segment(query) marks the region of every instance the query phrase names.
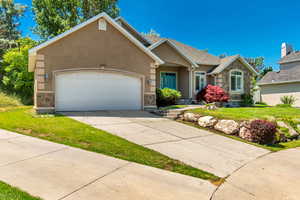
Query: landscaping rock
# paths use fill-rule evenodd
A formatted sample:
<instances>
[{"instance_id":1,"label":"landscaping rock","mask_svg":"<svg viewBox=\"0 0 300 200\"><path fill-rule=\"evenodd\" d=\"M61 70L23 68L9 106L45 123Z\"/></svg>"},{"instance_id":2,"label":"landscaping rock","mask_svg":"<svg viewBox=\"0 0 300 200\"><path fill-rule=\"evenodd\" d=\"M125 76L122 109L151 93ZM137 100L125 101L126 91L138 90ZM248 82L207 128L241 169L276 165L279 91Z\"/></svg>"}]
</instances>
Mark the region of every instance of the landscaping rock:
<instances>
[{"instance_id":1,"label":"landscaping rock","mask_svg":"<svg viewBox=\"0 0 300 200\"><path fill-rule=\"evenodd\" d=\"M251 121L244 121L240 124L240 128L244 127L250 129L250 127Z\"/></svg>"},{"instance_id":2,"label":"landscaping rock","mask_svg":"<svg viewBox=\"0 0 300 200\"><path fill-rule=\"evenodd\" d=\"M239 133L239 137L240 137L245 140L251 142L253 142L253 137L249 128L245 127L241 127Z\"/></svg>"},{"instance_id":3,"label":"landscaping rock","mask_svg":"<svg viewBox=\"0 0 300 200\"><path fill-rule=\"evenodd\" d=\"M218 121L218 120L211 116L203 116L205 117L200 117L198 120L198 122L199 126L204 127L213 127Z\"/></svg>"},{"instance_id":4,"label":"landscaping rock","mask_svg":"<svg viewBox=\"0 0 300 200\"><path fill-rule=\"evenodd\" d=\"M277 121L277 125L281 127L283 127L289 129L289 134L290 134L292 138L297 137L298 137L299 133L298 132L294 130L294 128L282 121Z\"/></svg>"},{"instance_id":5,"label":"landscaping rock","mask_svg":"<svg viewBox=\"0 0 300 200\"><path fill-rule=\"evenodd\" d=\"M209 104L205 105L205 108L208 110L216 110L219 108L215 105L217 104Z\"/></svg>"},{"instance_id":6,"label":"landscaping rock","mask_svg":"<svg viewBox=\"0 0 300 200\"><path fill-rule=\"evenodd\" d=\"M219 121L218 121L214 127L215 129L230 135L234 134L239 132L239 123L235 122L237 121L231 120L221 120Z\"/></svg>"},{"instance_id":7,"label":"landscaping rock","mask_svg":"<svg viewBox=\"0 0 300 200\"><path fill-rule=\"evenodd\" d=\"M196 114L192 113L184 113L183 118L185 121L192 122L197 122L200 116Z\"/></svg>"}]
</instances>

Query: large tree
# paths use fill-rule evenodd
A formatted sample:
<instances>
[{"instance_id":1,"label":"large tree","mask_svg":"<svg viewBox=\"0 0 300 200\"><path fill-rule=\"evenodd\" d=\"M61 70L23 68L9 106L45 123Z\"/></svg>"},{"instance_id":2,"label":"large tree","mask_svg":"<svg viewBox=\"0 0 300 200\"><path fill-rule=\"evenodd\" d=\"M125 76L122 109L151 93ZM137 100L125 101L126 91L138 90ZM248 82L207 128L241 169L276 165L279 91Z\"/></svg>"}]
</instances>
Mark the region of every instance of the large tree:
<instances>
[{"instance_id":1,"label":"large tree","mask_svg":"<svg viewBox=\"0 0 300 200\"><path fill-rule=\"evenodd\" d=\"M263 77L267 72L272 71L273 71L273 70L272 66L266 66L264 61L264 57L257 57L255 58L245 58L248 63L255 69L256 69L258 73L259 71L259 76L257 78L259 79Z\"/></svg>"},{"instance_id":2,"label":"large tree","mask_svg":"<svg viewBox=\"0 0 300 200\"><path fill-rule=\"evenodd\" d=\"M115 17L119 15L119 9L117 6L117 0L32 0L33 7L33 11L35 15L35 20L37 24L34 30L44 41L55 36L88 19L104 11L110 15L110 16Z\"/></svg>"},{"instance_id":3,"label":"large tree","mask_svg":"<svg viewBox=\"0 0 300 200\"><path fill-rule=\"evenodd\" d=\"M16 40L20 37L20 33L18 29L19 24L19 19L23 14L26 8L26 6L18 3L15 3L14 0L0 0L0 58L4 52L5 51L9 48L14 47L16 44Z\"/></svg>"}]
</instances>

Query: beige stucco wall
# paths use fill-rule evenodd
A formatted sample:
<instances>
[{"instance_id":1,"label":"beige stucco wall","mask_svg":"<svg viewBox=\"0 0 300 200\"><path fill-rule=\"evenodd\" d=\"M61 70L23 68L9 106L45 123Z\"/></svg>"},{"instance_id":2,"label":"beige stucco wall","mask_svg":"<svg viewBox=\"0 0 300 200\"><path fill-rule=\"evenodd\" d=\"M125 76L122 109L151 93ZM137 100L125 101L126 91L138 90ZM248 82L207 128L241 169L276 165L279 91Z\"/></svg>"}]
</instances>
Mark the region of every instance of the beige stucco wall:
<instances>
[{"instance_id":1,"label":"beige stucco wall","mask_svg":"<svg viewBox=\"0 0 300 200\"><path fill-rule=\"evenodd\" d=\"M166 42L165 42L153 50L154 53L164 61L169 64L176 64L178 65L190 67L192 65L185 59L184 59L182 55L181 55L173 48Z\"/></svg>"},{"instance_id":2,"label":"beige stucco wall","mask_svg":"<svg viewBox=\"0 0 300 200\"><path fill-rule=\"evenodd\" d=\"M50 91L55 92L55 84L54 71L61 70L75 69L100 68L112 68L123 71L134 72L144 77L145 82L143 91L146 93L154 93L153 88L147 80L154 79L153 72L155 76L155 70L150 68L153 68L154 60L147 55L111 25L107 22L107 31L102 31L98 30L98 22L93 22L85 27L42 49L37 52L38 55L43 57L44 73L49 77L44 80L44 89L38 89L37 93L41 93L42 96L40 102L45 100L43 91ZM39 107L49 107L54 106L54 101L55 97L51 97L47 104L38 102L35 104ZM52 96L49 92L48 96Z\"/></svg>"},{"instance_id":3,"label":"beige stucco wall","mask_svg":"<svg viewBox=\"0 0 300 200\"><path fill-rule=\"evenodd\" d=\"M284 96L288 96L292 95L297 98L297 102L296 102L295 106L300 107L300 83L291 83L287 84L280 84L268 85L264 85L260 86L261 90L261 93L262 101L267 103L269 105L273 106L281 103L280 98Z\"/></svg>"},{"instance_id":4,"label":"beige stucco wall","mask_svg":"<svg viewBox=\"0 0 300 200\"><path fill-rule=\"evenodd\" d=\"M189 98L189 72L187 67L164 66L160 66L160 67L156 69L156 87L159 88L160 88L160 72L176 72L177 74L177 89L181 92L182 96L182 98Z\"/></svg>"}]
</instances>

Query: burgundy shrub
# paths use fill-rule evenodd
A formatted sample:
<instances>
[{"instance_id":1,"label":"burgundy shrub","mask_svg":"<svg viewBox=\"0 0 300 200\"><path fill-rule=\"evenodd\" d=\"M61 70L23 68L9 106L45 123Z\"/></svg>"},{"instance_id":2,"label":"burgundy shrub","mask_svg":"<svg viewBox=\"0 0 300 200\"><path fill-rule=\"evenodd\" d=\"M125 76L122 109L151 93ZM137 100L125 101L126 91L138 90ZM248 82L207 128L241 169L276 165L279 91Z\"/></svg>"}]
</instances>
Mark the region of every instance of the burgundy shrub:
<instances>
[{"instance_id":1,"label":"burgundy shrub","mask_svg":"<svg viewBox=\"0 0 300 200\"><path fill-rule=\"evenodd\" d=\"M199 101L203 100L207 103L220 102L228 102L229 98L229 95L220 87L219 86L207 85L206 87L197 94L196 99Z\"/></svg>"},{"instance_id":2,"label":"burgundy shrub","mask_svg":"<svg viewBox=\"0 0 300 200\"><path fill-rule=\"evenodd\" d=\"M274 142L275 138L276 130L276 126L274 123L264 120L253 120L250 125L250 130L253 142L261 144L271 144Z\"/></svg>"}]
</instances>

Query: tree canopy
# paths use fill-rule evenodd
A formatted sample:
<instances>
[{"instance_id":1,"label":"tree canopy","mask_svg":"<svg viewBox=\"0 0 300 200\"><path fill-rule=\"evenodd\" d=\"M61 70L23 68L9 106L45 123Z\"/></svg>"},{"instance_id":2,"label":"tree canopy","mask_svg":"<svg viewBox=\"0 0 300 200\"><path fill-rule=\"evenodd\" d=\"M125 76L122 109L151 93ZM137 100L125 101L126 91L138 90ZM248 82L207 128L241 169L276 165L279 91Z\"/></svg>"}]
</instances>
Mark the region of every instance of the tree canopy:
<instances>
[{"instance_id":1,"label":"tree canopy","mask_svg":"<svg viewBox=\"0 0 300 200\"><path fill-rule=\"evenodd\" d=\"M23 14L26 8L26 6L18 3L15 3L14 0L0 0L0 57L2 56L5 51L9 48L17 46L16 45L16 41L20 36L20 32L18 29L19 24L19 19Z\"/></svg>"},{"instance_id":2,"label":"tree canopy","mask_svg":"<svg viewBox=\"0 0 300 200\"><path fill-rule=\"evenodd\" d=\"M119 9L117 6L117 0L32 0L33 10L35 16L35 20L37 24L34 30L44 41L66 31L67 30L84 21L104 11L112 17L115 17L119 15Z\"/></svg>"}]
</instances>

